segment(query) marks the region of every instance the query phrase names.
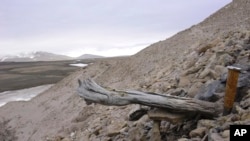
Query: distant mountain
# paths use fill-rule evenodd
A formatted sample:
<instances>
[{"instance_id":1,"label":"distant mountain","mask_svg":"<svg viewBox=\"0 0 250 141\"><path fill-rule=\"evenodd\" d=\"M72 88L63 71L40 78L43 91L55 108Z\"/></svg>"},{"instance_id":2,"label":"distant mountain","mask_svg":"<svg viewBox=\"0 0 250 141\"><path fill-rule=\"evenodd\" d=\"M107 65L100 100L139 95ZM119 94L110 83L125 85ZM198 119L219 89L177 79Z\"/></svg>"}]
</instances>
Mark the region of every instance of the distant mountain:
<instances>
[{"instance_id":1,"label":"distant mountain","mask_svg":"<svg viewBox=\"0 0 250 141\"><path fill-rule=\"evenodd\" d=\"M79 59L86 59L99 58L103 58L103 56L94 55L90 54L84 54L76 58Z\"/></svg>"},{"instance_id":2,"label":"distant mountain","mask_svg":"<svg viewBox=\"0 0 250 141\"><path fill-rule=\"evenodd\" d=\"M41 51L37 51L39 52L22 53L17 55L11 55L5 56L0 58L0 62L25 62L42 61L52 61L67 60L71 60L75 58L67 57L69 56L55 54Z\"/></svg>"}]
</instances>

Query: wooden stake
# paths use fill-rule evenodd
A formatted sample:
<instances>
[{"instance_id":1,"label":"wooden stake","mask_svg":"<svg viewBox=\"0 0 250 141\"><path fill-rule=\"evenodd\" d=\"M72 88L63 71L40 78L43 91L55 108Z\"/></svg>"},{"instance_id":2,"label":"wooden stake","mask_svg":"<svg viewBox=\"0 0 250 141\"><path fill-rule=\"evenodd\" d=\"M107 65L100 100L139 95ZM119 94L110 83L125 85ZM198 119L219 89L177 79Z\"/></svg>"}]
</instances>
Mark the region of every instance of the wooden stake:
<instances>
[{"instance_id":1,"label":"wooden stake","mask_svg":"<svg viewBox=\"0 0 250 141\"><path fill-rule=\"evenodd\" d=\"M228 74L226 86L226 91L224 99L224 108L223 115L227 115L230 114L233 107L233 106L235 99L237 87L238 77L241 69L236 67L230 66L226 67L228 68Z\"/></svg>"}]
</instances>

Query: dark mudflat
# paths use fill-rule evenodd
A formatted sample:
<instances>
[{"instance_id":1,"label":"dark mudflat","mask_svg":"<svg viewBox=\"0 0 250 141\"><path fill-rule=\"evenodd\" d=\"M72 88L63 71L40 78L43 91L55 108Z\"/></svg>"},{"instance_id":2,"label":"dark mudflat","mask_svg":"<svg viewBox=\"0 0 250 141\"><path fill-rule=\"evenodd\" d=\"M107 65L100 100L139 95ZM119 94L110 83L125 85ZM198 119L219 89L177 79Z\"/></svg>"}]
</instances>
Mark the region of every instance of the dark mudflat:
<instances>
[{"instance_id":1,"label":"dark mudflat","mask_svg":"<svg viewBox=\"0 0 250 141\"><path fill-rule=\"evenodd\" d=\"M86 64L91 63L95 60L91 59L89 60L81 60L75 61L77 60L65 61L61 61L39 62L0 62L0 92L12 90L22 89L46 84L52 84L57 82L61 80L73 72L81 68L77 67L71 66L68 64L77 63L82 63Z\"/></svg>"}]
</instances>

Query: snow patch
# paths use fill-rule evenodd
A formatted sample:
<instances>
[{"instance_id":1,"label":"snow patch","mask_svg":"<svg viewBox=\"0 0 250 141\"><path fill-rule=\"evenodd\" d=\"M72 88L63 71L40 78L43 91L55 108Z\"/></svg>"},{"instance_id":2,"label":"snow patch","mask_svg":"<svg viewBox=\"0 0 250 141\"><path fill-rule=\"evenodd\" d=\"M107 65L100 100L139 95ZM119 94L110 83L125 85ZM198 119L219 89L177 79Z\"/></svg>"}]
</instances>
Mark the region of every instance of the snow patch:
<instances>
[{"instance_id":1,"label":"snow patch","mask_svg":"<svg viewBox=\"0 0 250 141\"><path fill-rule=\"evenodd\" d=\"M89 65L88 64L78 63L76 64L68 64L71 66L81 67L85 67Z\"/></svg>"},{"instance_id":2,"label":"snow patch","mask_svg":"<svg viewBox=\"0 0 250 141\"><path fill-rule=\"evenodd\" d=\"M1 62L2 62L7 59L9 58L7 57L3 57L2 59L1 57Z\"/></svg>"}]
</instances>

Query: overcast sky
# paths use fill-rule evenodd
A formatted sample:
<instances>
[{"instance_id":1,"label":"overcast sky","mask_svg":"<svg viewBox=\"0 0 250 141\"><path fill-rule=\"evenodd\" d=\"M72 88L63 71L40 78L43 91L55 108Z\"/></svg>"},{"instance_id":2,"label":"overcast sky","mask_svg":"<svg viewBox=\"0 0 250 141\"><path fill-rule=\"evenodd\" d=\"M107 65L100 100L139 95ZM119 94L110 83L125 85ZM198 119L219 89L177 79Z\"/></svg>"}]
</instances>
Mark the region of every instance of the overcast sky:
<instances>
[{"instance_id":1,"label":"overcast sky","mask_svg":"<svg viewBox=\"0 0 250 141\"><path fill-rule=\"evenodd\" d=\"M150 44L158 41L163 40L172 35L191 26L200 22L213 13L232 1L230 0L1 0L0 9L0 55L10 54L14 54L22 52L41 51L46 51L59 54L63 54L73 56L78 56L86 53L106 56L129 55L133 54L146 47Z\"/></svg>"}]
</instances>

